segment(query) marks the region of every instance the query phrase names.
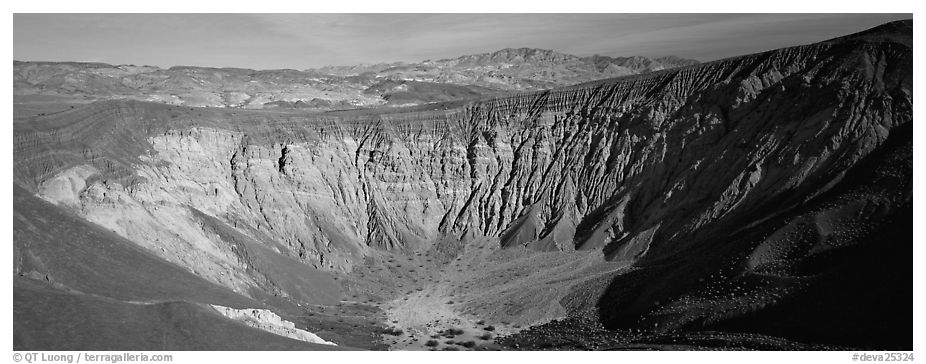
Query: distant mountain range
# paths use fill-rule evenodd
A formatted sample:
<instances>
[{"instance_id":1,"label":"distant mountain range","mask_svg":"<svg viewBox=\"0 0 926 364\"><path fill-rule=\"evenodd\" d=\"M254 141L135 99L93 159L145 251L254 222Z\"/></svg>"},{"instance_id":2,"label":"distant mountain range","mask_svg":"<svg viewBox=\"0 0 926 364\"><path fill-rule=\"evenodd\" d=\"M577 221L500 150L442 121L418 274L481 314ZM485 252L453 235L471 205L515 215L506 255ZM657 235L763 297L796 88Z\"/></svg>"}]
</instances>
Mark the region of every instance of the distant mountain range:
<instances>
[{"instance_id":1,"label":"distant mountain range","mask_svg":"<svg viewBox=\"0 0 926 364\"><path fill-rule=\"evenodd\" d=\"M568 85L599 79L646 73L666 69L698 64L698 61L676 57L649 58L640 56L626 57L611 57L595 55L587 58L548 50L529 48L507 48L495 52L462 56L454 59L428 60L418 63L387 63L370 65L322 67L314 70L322 73L345 76L375 75L395 79L463 85L471 85L503 90L536 90Z\"/></svg>"},{"instance_id":2,"label":"distant mountain range","mask_svg":"<svg viewBox=\"0 0 926 364\"><path fill-rule=\"evenodd\" d=\"M14 96L17 104L56 103L84 103L98 100L123 98L190 106L263 108L304 108L325 110L388 105L410 105L466 98L475 98L510 91L528 91L545 89L607 78L644 73L695 64L699 61L674 57L649 58L637 56L632 57L578 56L548 50L528 48L509 48L493 52L418 63L385 63L369 65L332 66L303 70L262 70L177 66L166 69L150 66L120 65L72 62L28 62L14 61Z\"/></svg>"}]
</instances>

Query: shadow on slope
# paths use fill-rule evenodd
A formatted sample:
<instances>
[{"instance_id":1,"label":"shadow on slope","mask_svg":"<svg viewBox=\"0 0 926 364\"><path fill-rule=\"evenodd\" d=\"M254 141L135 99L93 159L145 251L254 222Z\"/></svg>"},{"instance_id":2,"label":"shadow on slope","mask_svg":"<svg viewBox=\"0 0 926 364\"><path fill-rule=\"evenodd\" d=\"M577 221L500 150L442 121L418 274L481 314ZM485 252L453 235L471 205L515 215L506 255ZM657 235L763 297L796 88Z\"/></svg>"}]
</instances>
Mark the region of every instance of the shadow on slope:
<instances>
[{"instance_id":1,"label":"shadow on slope","mask_svg":"<svg viewBox=\"0 0 926 364\"><path fill-rule=\"evenodd\" d=\"M188 302L130 303L99 297L63 292L41 282L22 277L15 277L13 297L14 315L13 350L265 350L350 350L340 347L308 343L271 334L224 318L208 306Z\"/></svg>"},{"instance_id":2,"label":"shadow on slope","mask_svg":"<svg viewBox=\"0 0 926 364\"><path fill-rule=\"evenodd\" d=\"M643 330L659 333L711 331L766 334L800 342L867 349L908 350L912 349L912 244L912 125L908 124L897 129L882 147L857 166L832 190L797 208L763 223L728 235L717 231L699 237L707 248L692 249L642 265L632 274L616 277L599 303L605 325L610 328ZM735 231L737 227L727 226L728 231Z\"/></svg>"},{"instance_id":3,"label":"shadow on slope","mask_svg":"<svg viewBox=\"0 0 926 364\"><path fill-rule=\"evenodd\" d=\"M283 255L278 251L285 251L285 247L267 238L264 242L260 242L237 231L223 222L198 210L191 208L192 212L204 223L204 228L216 234L225 242L234 246L239 257L247 261L249 269L253 269L266 278L273 286L267 291L285 292L287 296L301 302L320 304L334 304L338 302L341 295L340 288L331 274L316 269L291 257ZM252 233L260 234L259 230Z\"/></svg>"},{"instance_id":4,"label":"shadow on slope","mask_svg":"<svg viewBox=\"0 0 926 364\"><path fill-rule=\"evenodd\" d=\"M835 188L792 210L736 232L724 234L718 231L696 238L703 242L676 254L639 264L631 272L615 277L598 303L598 315L587 313L537 326L500 340L503 345L513 349L603 350L692 350L715 349L774 350L911 350L913 346L912 263L912 124L898 127L885 144L856 166Z\"/></svg>"}]
</instances>

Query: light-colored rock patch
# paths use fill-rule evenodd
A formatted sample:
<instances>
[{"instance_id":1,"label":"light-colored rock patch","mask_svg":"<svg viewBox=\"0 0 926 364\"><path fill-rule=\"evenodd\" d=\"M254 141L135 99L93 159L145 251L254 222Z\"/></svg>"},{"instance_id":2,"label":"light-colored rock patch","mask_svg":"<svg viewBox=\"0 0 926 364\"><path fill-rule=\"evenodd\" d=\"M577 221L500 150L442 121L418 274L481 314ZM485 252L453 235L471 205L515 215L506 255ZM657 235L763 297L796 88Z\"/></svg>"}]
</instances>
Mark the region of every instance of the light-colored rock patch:
<instances>
[{"instance_id":1,"label":"light-colored rock patch","mask_svg":"<svg viewBox=\"0 0 926 364\"><path fill-rule=\"evenodd\" d=\"M75 206L79 204L79 196L86 187L86 180L91 176L98 173L97 169L88 165L78 165L66 170L42 184L39 188L39 196L48 201L58 205Z\"/></svg>"},{"instance_id":2,"label":"light-colored rock patch","mask_svg":"<svg viewBox=\"0 0 926 364\"><path fill-rule=\"evenodd\" d=\"M310 332L296 328L294 323L283 319L271 311L264 309L237 309L216 305L211 305L214 309L224 316L233 320L241 322L249 326L278 335L306 342L319 344L336 346L337 344L325 340Z\"/></svg>"}]
</instances>

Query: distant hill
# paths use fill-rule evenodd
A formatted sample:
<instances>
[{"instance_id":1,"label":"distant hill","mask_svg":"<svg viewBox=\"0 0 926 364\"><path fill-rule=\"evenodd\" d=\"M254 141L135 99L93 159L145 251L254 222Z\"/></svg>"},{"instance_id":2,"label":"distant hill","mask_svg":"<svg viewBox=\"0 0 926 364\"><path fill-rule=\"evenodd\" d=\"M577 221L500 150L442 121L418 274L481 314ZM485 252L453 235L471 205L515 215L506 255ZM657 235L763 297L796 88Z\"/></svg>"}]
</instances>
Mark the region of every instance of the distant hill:
<instances>
[{"instance_id":1,"label":"distant hill","mask_svg":"<svg viewBox=\"0 0 926 364\"><path fill-rule=\"evenodd\" d=\"M463 98L476 98L501 92L541 90L607 78L644 73L699 63L695 61L674 57L655 58L590 56L582 57L548 50L528 48L509 48L490 53L461 56L457 58L415 63L387 63L368 65L333 66L304 70L262 70L177 66L166 69L152 66L120 65L73 62L28 62L14 61L14 94L18 117L34 116L48 112L58 112L61 104L81 104L99 100L124 98L195 107L294 108L327 110L390 105L410 105ZM54 105L59 108L43 109L43 104Z\"/></svg>"}]
</instances>

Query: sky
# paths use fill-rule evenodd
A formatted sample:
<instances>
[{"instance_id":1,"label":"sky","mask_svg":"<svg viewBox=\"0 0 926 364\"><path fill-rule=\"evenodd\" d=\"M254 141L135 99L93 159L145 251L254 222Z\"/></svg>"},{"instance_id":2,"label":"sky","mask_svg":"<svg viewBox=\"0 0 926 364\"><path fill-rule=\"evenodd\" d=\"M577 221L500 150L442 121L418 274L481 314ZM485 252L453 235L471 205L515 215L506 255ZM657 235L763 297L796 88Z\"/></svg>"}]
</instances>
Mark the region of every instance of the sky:
<instances>
[{"instance_id":1,"label":"sky","mask_svg":"<svg viewBox=\"0 0 926 364\"><path fill-rule=\"evenodd\" d=\"M811 43L863 30L893 20L913 18L911 14L599 14L13 14L14 59L22 61L73 61L144 65L167 67L178 65L264 69L305 69L323 66L452 58L463 55L491 52L501 49L525 47L548 49L576 55L641 56L653 57L670 55L706 61L789 46Z\"/></svg>"}]
</instances>

